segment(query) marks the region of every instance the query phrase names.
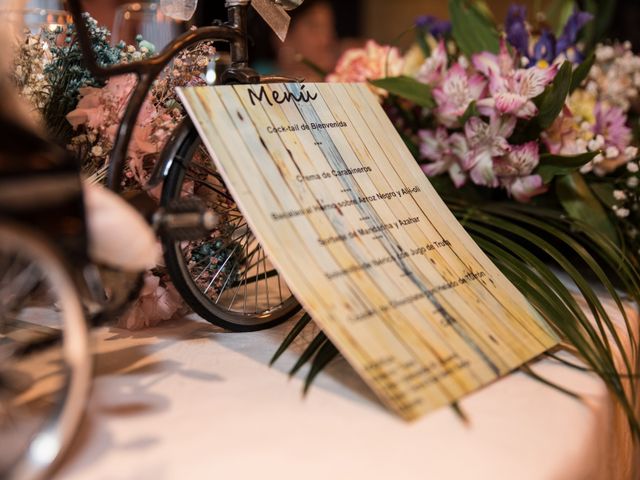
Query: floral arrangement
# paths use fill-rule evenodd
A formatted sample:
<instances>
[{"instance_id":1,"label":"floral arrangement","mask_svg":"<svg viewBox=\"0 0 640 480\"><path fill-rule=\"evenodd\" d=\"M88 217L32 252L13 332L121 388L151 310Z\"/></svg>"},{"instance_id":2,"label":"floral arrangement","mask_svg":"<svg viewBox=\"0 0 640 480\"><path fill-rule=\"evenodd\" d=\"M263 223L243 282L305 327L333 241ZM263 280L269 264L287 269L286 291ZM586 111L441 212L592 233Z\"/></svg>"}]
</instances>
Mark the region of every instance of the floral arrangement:
<instances>
[{"instance_id":1,"label":"floral arrangement","mask_svg":"<svg viewBox=\"0 0 640 480\"><path fill-rule=\"evenodd\" d=\"M516 202L530 202L535 197L554 197L562 204L564 199L554 187L556 183L568 183L567 175L580 184L586 199L597 206L597 226L603 226L613 240L619 228L632 245L634 265L638 251L637 221L638 151L632 129L637 116L638 89L640 85L640 58L632 53L628 43L598 44L588 57L579 45L580 31L592 19L592 15L576 10L570 15L557 38L545 24L533 25L527 22L525 6L511 5L501 33L490 25L480 10L455 0L451 4L453 24L430 17L420 18L417 23L420 49L414 48L403 57L396 48L368 42L365 48L346 52L326 81L370 81L427 176L440 185L444 174L448 175L452 185L464 195L465 187L482 187L480 194L496 198L496 192L489 193L486 189L499 189ZM464 28L475 28L479 34L465 33ZM593 224L591 215L580 219Z\"/></svg>"},{"instance_id":2,"label":"floral arrangement","mask_svg":"<svg viewBox=\"0 0 640 480\"><path fill-rule=\"evenodd\" d=\"M53 30L44 28L36 34L26 33L17 46L14 58L13 80L21 96L31 105L36 121L43 125L50 135L71 150L81 159L83 176L90 182L102 182L105 178L117 128L136 83L135 75L125 75L111 78L105 82L95 79L84 66L74 24L69 24ZM141 190L170 133L186 115L177 98L175 87L204 84L207 67L216 53L212 43L202 43L193 48L182 52L155 83L143 106L135 126L129 150L125 175L125 190ZM120 320L120 324L130 329L152 326L173 316L181 307L182 301L162 268L156 268L145 275L144 288L133 306ZM112 47L109 31L87 15L86 19L93 48L99 63L105 66L145 59L154 53L154 46L140 37L136 38L136 45L127 45L121 42ZM158 196L154 189L149 194Z\"/></svg>"},{"instance_id":3,"label":"floral arrangement","mask_svg":"<svg viewBox=\"0 0 640 480\"><path fill-rule=\"evenodd\" d=\"M627 324L629 339L635 340L618 291L640 304L640 237L638 233L640 185L637 142L640 77L640 57L633 55L628 44L583 42L581 36L592 17L575 9L560 28L552 29L540 16L530 22L524 7L511 6L504 25L497 27L481 4L465 0L449 0L451 22L423 16L416 22L416 46L403 55L398 49L368 41L363 48L346 51L327 81L368 81L422 169L454 213L486 253L592 369L601 376L627 414L633 432L640 436L640 424L634 413L635 372L624 343L596 294L594 283L616 301ZM135 81L128 75L100 83L83 68L72 24L59 30L26 36L16 55L14 81L48 130L82 158L84 174L96 182L103 178L118 123ZM204 74L214 52L212 45L204 43L180 55L154 85L135 127L125 188L139 188L171 131L185 114L175 95L175 86L205 84ZM142 295L123 321L129 328L152 325L176 313L178 298L159 268L146 275ZM108 32L88 18L95 51L103 65L135 60L153 54L153 46L139 38L136 46L110 45ZM311 361L306 385L339 353L321 331L297 362L293 373ZM274 356L274 360L294 341L311 319L305 314ZM188 261L195 263L210 255L205 244L196 244ZM557 272L564 273L575 285L572 291L558 279ZM623 373L616 368L614 351L622 357ZM593 319L588 319L579 302L587 305Z\"/></svg>"},{"instance_id":4,"label":"floral arrangement","mask_svg":"<svg viewBox=\"0 0 640 480\"><path fill-rule=\"evenodd\" d=\"M640 58L632 53L628 43L600 43L589 49L581 34L594 16L574 9L554 31L541 15L529 22L525 6L511 5L504 25L498 27L482 4L464 0L449 0L450 22L422 16L416 23L417 43L403 56L397 48L368 41L363 48L348 50L326 81L368 82L425 174L479 245L591 368L599 374L619 400L636 435L640 429L633 407L634 368L619 336L593 288L595 284L617 301L624 319L628 322L616 287L637 303L640 298L639 171L637 130L640 80ZM312 364L310 378L327 363L326 338L318 337L302 356ZM615 373L614 350L623 357L623 374ZM575 299L584 301L595 320L590 322ZM558 272L566 275L576 286L571 290L558 279ZM293 341L306 317L292 332L284 347ZM627 322L627 335L634 343L635 334Z\"/></svg>"}]
</instances>

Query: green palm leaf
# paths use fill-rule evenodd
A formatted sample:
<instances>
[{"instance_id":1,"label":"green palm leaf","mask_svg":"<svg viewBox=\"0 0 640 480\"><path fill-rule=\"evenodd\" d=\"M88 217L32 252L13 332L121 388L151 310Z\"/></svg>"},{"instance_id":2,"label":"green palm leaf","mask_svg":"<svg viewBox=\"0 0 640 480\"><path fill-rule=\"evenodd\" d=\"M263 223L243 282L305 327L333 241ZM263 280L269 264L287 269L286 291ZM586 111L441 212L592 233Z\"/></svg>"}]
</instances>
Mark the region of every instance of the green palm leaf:
<instances>
[{"instance_id":1,"label":"green palm leaf","mask_svg":"<svg viewBox=\"0 0 640 480\"><path fill-rule=\"evenodd\" d=\"M640 438L640 424L634 413L636 399L635 384L638 377L633 359L637 356L638 350L631 324L615 284L621 287L629 298L640 303L640 276L637 265L629 262L625 251L613 241L608 234L581 220L570 218L563 212L537 206L504 202L471 205L457 198L446 198L448 206L482 249L568 344L572 346L586 364L585 368L598 374L626 413L630 427L636 436ZM292 371L294 373L311 360L311 366L305 382L305 392L315 377L338 353L329 340L321 334L311 342ZM623 336L631 341L631 352L626 351L624 341L594 289L594 284L602 289L613 301L620 311L627 330ZM293 329L286 341L289 345L308 322L304 316ZM570 395L576 395L552 384L525 367L525 373ZM566 275L577 288L577 293L571 291L558 275ZM583 299L593 319L589 320L576 298L577 294ZM616 353L622 361L623 369L619 372L614 360ZM629 381L632 388L626 388Z\"/></svg>"}]
</instances>

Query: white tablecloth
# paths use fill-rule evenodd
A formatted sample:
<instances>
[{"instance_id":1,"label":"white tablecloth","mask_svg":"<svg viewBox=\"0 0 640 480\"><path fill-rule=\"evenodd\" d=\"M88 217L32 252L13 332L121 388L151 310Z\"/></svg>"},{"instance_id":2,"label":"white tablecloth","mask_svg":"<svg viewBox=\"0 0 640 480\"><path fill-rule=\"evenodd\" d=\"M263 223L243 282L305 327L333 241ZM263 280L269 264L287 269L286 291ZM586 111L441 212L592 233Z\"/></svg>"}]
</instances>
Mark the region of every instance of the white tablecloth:
<instances>
[{"instance_id":1,"label":"white tablecloth","mask_svg":"<svg viewBox=\"0 0 640 480\"><path fill-rule=\"evenodd\" d=\"M571 369L545 357L532 366L539 374L585 397L580 402L517 371L464 399L460 404L471 422L466 426L450 408L440 409L415 422L407 424L383 408L344 360L338 360L319 376L305 399L302 395L302 375L289 380L286 373L303 348L300 342L271 369L267 363L291 324L264 332L239 334L225 333L201 321L187 319L136 333L106 327L95 332L97 371L88 413L72 449L55 477L63 479L154 479L492 479L630 479L637 462L624 416L615 406L602 382L595 375Z\"/></svg>"}]
</instances>

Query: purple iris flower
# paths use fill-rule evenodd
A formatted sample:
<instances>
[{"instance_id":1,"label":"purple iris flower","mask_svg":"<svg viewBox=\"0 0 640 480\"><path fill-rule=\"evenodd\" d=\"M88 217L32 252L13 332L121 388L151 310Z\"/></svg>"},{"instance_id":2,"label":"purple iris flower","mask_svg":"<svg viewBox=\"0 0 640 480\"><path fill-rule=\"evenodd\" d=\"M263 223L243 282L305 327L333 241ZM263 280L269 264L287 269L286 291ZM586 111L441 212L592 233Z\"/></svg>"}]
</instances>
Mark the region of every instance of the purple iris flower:
<instances>
[{"instance_id":1,"label":"purple iris flower","mask_svg":"<svg viewBox=\"0 0 640 480\"><path fill-rule=\"evenodd\" d=\"M451 32L451 24L449 21L441 20L433 16L429 15L421 16L416 20L416 26L421 29L427 31L434 37L438 39L442 38L447 35Z\"/></svg>"},{"instance_id":2,"label":"purple iris flower","mask_svg":"<svg viewBox=\"0 0 640 480\"><path fill-rule=\"evenodd\" d=\"M522 55L528 55L529 35L525 24L526 16L526 7L523 5L517 5L513 4L509 7L505 24L505 28L507 36L507 41Z\"/></svg>"},{"instance_id":3,"label":"purple iris flower","mask_svg":"<svg viewBox=\"0 0 640 480\"><path fill-rule=\"evenodd\" d=\"M529 35L526 25L526 7L522 5L511 5L508 10L505 27L508 42L517 50L520 55L526 56L529 60L529 65L534 66L541 60L551 63L558 56L566 52L577 43L579 31L594 17L589 13L575 10L566 22L561 35L558 39L548 30L543 30L538 40L533 47L533 51L529 51ZM574 48L573 62L578 63L583 60L584 55Z\"/></svg>"},{"instance_id":4,"label":"purple iris flower","mask_svg":"<svg viewBox=\"0 0 640 480\"><path fill-rule=\"evenodd\" d=\"M539 39L536 43L533 50L533 56L534 63L543 60L550 64L551 64L556 57L558 52L556 38L552 33L545 29L542 32Z\"/></svg>"},{"instance_id":5,"label":"purple iris flower","mask_svg":"<svg viewBox=\"0 0 640 480\"><path fill-rule=\"evenodd\" d=\"M582 12L575 9L565 25L562 33L558 39L556 47L559 54L564 52L573 46L574 46L578 38L578 34L584 25L593 19L593 15L587 12Z\"/></svg>"}]
</instances>

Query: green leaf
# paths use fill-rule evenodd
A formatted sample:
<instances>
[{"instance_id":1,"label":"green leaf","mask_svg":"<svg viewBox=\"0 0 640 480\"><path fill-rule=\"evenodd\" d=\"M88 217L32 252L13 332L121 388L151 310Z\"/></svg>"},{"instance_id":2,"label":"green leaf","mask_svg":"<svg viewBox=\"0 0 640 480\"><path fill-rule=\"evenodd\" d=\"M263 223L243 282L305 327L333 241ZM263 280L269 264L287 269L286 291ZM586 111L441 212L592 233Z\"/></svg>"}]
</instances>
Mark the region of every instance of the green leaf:
<instances>
[{"instance_id":1,"label":"green leaf","mask_svg":"<svg viewBox=\"0 0 640 480\"><path fill-rule=\"evenodd\" d=\"M544 154L540 156L540 161L539 165L535 171L535 173L541 176L544 183L549 183L554 177L559 176L567 175L573 172L593 159L599 152L587 152L583 154L572 156L564 156L548 154Z\"/></svg>"},{"instance_id":2,"label":"green leaf","mask_svg":"<svg viewBox=\"0 0 640 480\"><path fill-rule=\"evenodd\" d=\"M273 356L270 362L270 365L273 365L278 359L289 347L298 336L312 319L309 314L305 313L296 324L285 338L278 349Z\"/></svg>"},{"instance_id":3,"label":"green leaf","mask_svg":"<svg viewBox=\"0 0 640 480\"><path fill-rule=\"evenodd\" d=\"M614 185L610 183L596 183L591 185L591 189L602 203L606 206L610 208L618 203L615 199L613 193L615 189Z\"/></svg>"},{"instance_id":4,"label":"green leaf","mask_svg":"<svg viewBox=\"0 0 640 480\"><path fill-rule=\"evenodd\" d=\"M578 400L582 400L582 397L576 393L567 389L564 387L541 376L533 371L527 364L521 366L521 370L526 374L536 380L568 396Z\"/></svg>"},{"instance_id":5,"label":"green leaf","mask_svg":"<svg viewBox=\"0 0 640 480\"><path fill-rule=\"evenodd\" d=\"M562 33L563 27L575 8L575 0L556 0L546 7L546 16L553 30L557 38Z\"/></svg>"},{"instance_id":6,"label":"green leaf","mask_svg":"<svg viewBox=\"0 0 640 480\"><path fill-rule=\"evenodd\" d=\"M374 80L370 80L370 83L375 86L386 90L390 93L406 99L420 106L427 108L433 108L435 103L431 94L431 88L427 85L418 81L412 77L404 76L390 77Z\"/></svg>"},{"instance_id":7,"label":"green leaf","mask_svg":"<svg viewBox=\"0 0 640 480\"><path fill-rule=\"evenodd\" d=\"M308 58L303 56L299 58L299 62L306 66L320 77L323 78L327 77L331 72L326 70L322 67Z\"/></svg>"},{"instance_id":8,"label":"green leaf","mask_svg":"<svg viewBox=\"0 0 640 480\"><path fill-rule=\"evenodd\" d=\"M337 349L331 341L327 340L322 346L313 360L311 366L310 370L305 380L303 393L306 394L310 386L317 374L321 372L339 353Z\"/></svg>"},{"instance_id":9,"label":"green leaf","mask_svg":"<svg viewBox=\"0 0 640 480\"><path fill-rule=\"evenodd\" d=\"M577 89L587 77L595 61L595 54L591 53L573 72L569 92L570 94Z\"/></svg>"},{"instance_id":10,"label":"green leaf","mask_svg":"<svg viewBox=\"0 0 640 480\"><path fill-rule=\"evenodd\" d=\"M556 193L566 213L572 218L593 226L604 234L617 245L619 245L619 239L615 228L602 205L593 193L584 179L578 172L558 178L556 181Z\"/></svg>"},{"instance_id":11,"label":"green leaf","mask_svg":"<svg viewBox=\"0 0 640 480\"><path fill-rule=\"evenodd\" d=\"M476 104L476 100L470 102L468 106L462 116L459 117L459 121L460 125L463 125L472 117L481 115L477 108Z\"/></svg>"},{"instance_id":12,"label":"green leaf","mask_svg":"<svg viewBox=\"0 0 640 480\"><path fill-rule=\"evenodd\" d=\"M523 228L513 223L505 223L494 217L490 220L493 228L501 228L530 242L551 256L575 283L586 302L593 316L600 335L594 335L592 327L580 311L575 312L582 328L590 337L591 345L600 351L598 361L591 363L603 379L613 389L619 391L619 398L625 410L630 411L624 388L617 373L611 374L616 370L609 344L609 338L613 339L625 365L627 376L635 375L633 364L615 326L589 281L574 265L577 259L582 260L589 271L593 273L615 302L625 322L628 337L631 342L632 352L637 352L637 345L634 339L635 328L631 325L623 304L608 276L581 242L581 237L576 235L573 227L575 221L565 222L565 228L558 228L551 223L515 213L503 205L491 209L498 215L508 217L520 223L527 224L529 228ZM508 239L502 238L498 243L504 248L519 255L539 272L548 268L526 249ZM566 288L559 284L555 275L547 276L544 283L548 291L559 292ZM567 257L545 239L549 238L564 244L572 253L571 257ZM578 337L569 339L585 358L587 351L580 345ZM552 321L564 331L565 321L558 313L558 318ZM532 237L532 228L544 233L544 238ZM636 391L634 387L630 392L631 404L635 404ZM630 422L634 423L633 428L637 431L638 423L635 418L629 417ZM637 283L638 276L637 272L632 272L633 281ZM488 229L488 236L495 234ZM615 260L616 256L615 252L610 260ZM575 299L568 299L575 304Z\"/></svg>"},{"instance_id":13,"label":"green leaf","mask_svg":"<svg viewBox=\"0 0 640 480\"><path fill-rule=\"evenodd\" d=\"M598 42L602 42L610 29L613 18L617 9L617 0L602 1L596 0L586 0L584 6L584 10L594 15L594 19L585 26L582 39L587 49L594 48Z\"/></svg>"},{"instance_id":14,"label":"green leaf","mask_svg":"<svg viewBox=\"0 0 640 480\"><path fill-rule=\"evenodd\" d=\"M599 373L616 371L609 345L609 334L623 355L627 373L632 374L632 364L624 349L615 327L590 283L578 269L574 267L574 254L593 272L615 301L625 319L630 338L634 329L628 324L624 308L620 299L604 271L582 245L568 226L561 230L544 221L535 220L532 216L519 215L503 204L491 209L498 215L513 219L507 222L495 216L476 216L474 222L467 224L471 229L492 240L502 250L497 250L479 238L475 238L483 250L500 259L500 263L509 262L514 273L519 269L511 255L515 255L525 262L522 279L529 283L540 275L542 299L552 310L543 307L550 320L571 342L593 366L600 366ZM567 289L549 268L522 240L540 248L558 262L558 266L570 276L580 290L594 317L599 334L595 330ZM564 243L571 252L571 256L566 256L545 239L552 239ZM616 389L619 385L619 377L604 379ZM552 305L553 299L557 295L565 305ZM519 285L524 294L532 294L527 285ZM496 229L501 229L508 233L509 237L498 234ZM535 231L544 232L544 237L540 237ZM568 306L572 312L562 312ZM479 221L488 227L479 227ZM518 225L525 224L525 228Z\"/></svg>"},{"instance_id":15,"label":"green leaf","mask_svg":"<svg viewBox=\"0 0 640 480\"><path fill-rule=\"evenodd\" d=\"M486 51L494 53L498 53L499 49L499 35L495 27L489 19L475 6L471 2L464 0L451 0L449 3L449 11L452 24L452 31L453 37L461 51L469 58L475 53Z\"/></svg>"},{"instance_id":16,"label":"green leaf","mask_svg":"<svg viewBox=\"0 0 640 480\"><path fill-rule=\"evenodd\" d=\"M555 77L552 84L540 95L539 112L537 118L539 126L543 129L549 128L561 112L567 98L571 84L572 74L572 67L570 62L566 61L560 68Z\"/></svg>"},{"instance_id":17,"label":"green leaf","mask_svg":"<svg viewBox=\"0 0 640 480\"><path fill-rule=\"evenodd\" d=\"M322 347L327 340L326 336L323 332L319 332L309 344L296 363L292 368L289 373L290 376L293 376L307 361L311 359L317 350Z\"/></svg>"},{"instance_id":18,"label":"green leaf","mask_svg":"<svg viewBox=\"0 0 640 480\"><path fill-rule=\"evenodd\" d=\"M420 48L423 55L426 59L431 56L431 49L427 41L426 31L420 28L416 28L416 42Z\"/></svg>"},{"instance_id":19,"label":"green leaf","mask_svg":"<svg viewBox=\"0 0 640 480\"><path fill-rule=\"evenodd\" d=\"M415 159L419 159L420 155L420 150L418 145L410 138L405 134L404 133L399 131L399 133L403 141L409 150L411 154Z\"/></svg>"}]
</instances>

